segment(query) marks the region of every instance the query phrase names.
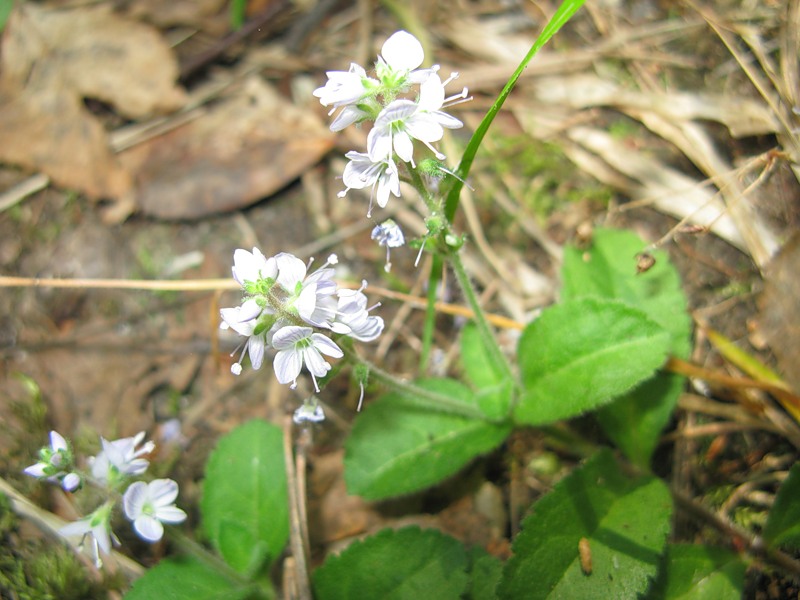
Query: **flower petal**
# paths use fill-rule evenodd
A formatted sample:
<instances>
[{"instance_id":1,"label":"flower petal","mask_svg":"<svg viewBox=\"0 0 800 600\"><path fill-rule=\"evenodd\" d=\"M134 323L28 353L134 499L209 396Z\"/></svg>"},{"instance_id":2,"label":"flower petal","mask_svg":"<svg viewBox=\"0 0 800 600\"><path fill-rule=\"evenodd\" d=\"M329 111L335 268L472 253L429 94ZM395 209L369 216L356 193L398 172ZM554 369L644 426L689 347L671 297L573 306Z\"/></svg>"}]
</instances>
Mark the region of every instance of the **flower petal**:
<instances>
[{"instance_id":1,"label":"flower petal","mask_svg":"<svg viewBox=\"0 0 800 600\"><path fill-rule=\"evenodd\" d=\"M383 45L381 50L381 54L387 64L395 70L412 70L421 65L424 59L424 51L420 42L411 34L405 31L401 30L389 37Z\"/></svg>"}]
</instances>

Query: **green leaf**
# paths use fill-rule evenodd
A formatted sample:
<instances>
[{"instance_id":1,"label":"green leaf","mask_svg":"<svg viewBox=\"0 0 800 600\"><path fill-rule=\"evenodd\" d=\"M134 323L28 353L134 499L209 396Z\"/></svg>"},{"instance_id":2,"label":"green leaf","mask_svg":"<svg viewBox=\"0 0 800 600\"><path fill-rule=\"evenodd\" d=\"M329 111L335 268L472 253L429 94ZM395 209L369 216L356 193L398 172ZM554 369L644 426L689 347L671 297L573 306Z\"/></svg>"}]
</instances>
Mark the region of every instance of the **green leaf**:
<instances>
[{"instance_id":1,"label":"green leaf","mask_svg":"<svg viewBox=\"0 0 800 600\"><path fill-rule=\"evenodd\" d=\"M540 598L593 599L634 598L646 590L651 579L656 575L669 531L672 506L669 490L660 479L646 475L633 478L622 473L609 451L601 451L583 466L559 482L552 492L537 502L531 515L525 519L522 530L513 543L514 555L506 565L498 591L500 598L533 600ZM588 545L588 554L581 563L580 545Z\"/></svg>"},{"instance_id":2,"label":"green leaf","mask_svg":"<svg viewBox=\"0 0 800 600\"><path fill-rule=\"evenodd\" d=\"M659 443L661 432L668 423L674 411L675 406L684 388L685 377L660 371L628 393L616 399L610 404L600 408L595 415L605 432L633 463L645 469L649 468L652 455Z\"/></svg>"},{"instance_id":3,"label":"green leaf","mask_svg":"<svg viewBox=\"0 0 800 600\"><path fill-rule=\"evenodd\" d=\"M465 549L458 541L435 530L421 530L415 526L396 531L386 530L351 545L338 556L330 556L321 567L314 572L312 579L316 600L349 600L355 598L362 600L420 600L424 598L449 599L460 599L469 580L466 571L468 563Z\"/></svg>"},{"instance_id":4,"label":"green leaf","mask_svg":"<svg viewBox=\"0 0 800 600\"><path fill-rule=\"evenodd\" d=\"M653 600L738 600L742 598L745 573L747 566L736 554L725 549L698 545L683 544L668 546L663 563L662 571L648 597Z\"/></svg>"},{"instance_id":5,"label":"green leaf","mask_svg":"<svg viewBox=\"0 0 800 600\"><path fill-rule=\"evenodd\" d=\"M788 476L781 486L769 515L762 534L765 541L772 547L785 546L794 549L800 548L800 504L797 500L800 495L800 464L795 464L791 469Z\"/></svg>"},{"instance_id":6,"label":"green leaf","mask_svg":"<svg viewBox=\"0 0 800 600\"><path fill-rule=\"evenodd\" d=\"M487 553L486 551L479 547L475 547L470 550L471 568L469 569L470 579L469 591L464 596L465 600L494 600L497 598L496 589L502 575L503 567L503 563L496 557Z\"/></svg>"},{"instance_id":7,"label":"green leaf","mask_svg":"<svg viewBox=\"0 0 800 600\"><path fill-rule=\"evenodd\" d=\"M656 250L649 251L656 261L652 268L642 273L637 273L635 256L646 248L646 243L633 233L625 230L599 229L594 232L592 246L588 250L571 247L565 249L562 273L562 299L566 301L590 296L621 300L643 311L652 319L671 333L670 353L684 359L690 351L691 321L687 311L687 302L681 286L680 277L666 253ZM659 373L654 378L599 410L597 416L605 432L633 462L644 468L648 468L660 434L669 421L682 391L685 379L681 376Z\"/></svg>"},{"instance_id":8,"label":"green leaf","mask_svg":"<svg viewBox=\"0 0 800 600\"><path fill-rule=\"evenodd\" d=\"M657 250L650 251L656 262L650 269L642 273L636 272L636 255L646 249L646 243L635 234L626 230L598 229L594 231L591 249L587 250L570 247L565 248L562 275L563 286L561 293L562 302L589 296L620 300L643 311L671 334L670 353L683 358L687 356L690 350L691 320L687 311L687 303L678 272L671 263L667 254Z\"/></svg>"},{"instance_id":9,"label":"green leaf","mask_svg":"<svg viewBox=\"0 0 800 600\"><path fill-rule=\"evenodd\" d=\"M500 425L451 414L429 411L417 404L409 404L403 393L389 393L371 405L359 416L345 444L345 480L349 492L374 500L412 493L433 485L454 474L475 457L490 451L501 443L510 432L510 425ZM475 398L470 390L458 382L450 379L430 379L417 382L418 386L464 404L474 406Z\"/></svg>"},{"instance_id":10,"label":"green leaf","mask_svg":"<svg viewBox=\"0 0 800 600\"><path fill-rule=\"evenodd\" d=\"M493 368L494 363L490 358L477 327L472 323L468 323L462 332L461 347L461 358L465 379L477 389L476 398L478 406L490 419L502 419L508 415L512 400L513 382L506 377L503 372Z\"/></svg>"},{"instance_id":11,"label":"green leaf","mask_svg":"<svg viewBox=\"0 0 800 600\"><path fill-rule=\"evenodd\" d=\"M142 577L135 581L131 589L125 596L125 600L151 600L155 598L162 600L240 600L248 597L252 592L249 586L245 588L230 581L218 572L193 558L165 559L154 567L146 571Z\"/></svg>"},{"instance_id":12,"label":"green leaf","mask_svg":"<svg viewBox=\"0 0 800 600\"><path fill-rule=\"evenodd\" d=\"M288 538L288 500L281 429L264 421L254 420L238 427L222 438L208 460L201 504L204 529L212 543L229 565L239 572L251 574L280 555Z\"/></svg>"},{"instance_id":13,"label":"green leaf","mask_svg":"<svg viewBox=\"0 0 800 600\"><path fill-rule=\"evenodd\" d=\"M669 333L641 312L620 302L591 298L586 298L556 305L545 310L539 318L527 326L520 339L518 353L524 393L515 410L515 418L522 424L541 424L575 416L609 402L649 377L666 360L669 343Z\"/></svg>"}]
</instances>

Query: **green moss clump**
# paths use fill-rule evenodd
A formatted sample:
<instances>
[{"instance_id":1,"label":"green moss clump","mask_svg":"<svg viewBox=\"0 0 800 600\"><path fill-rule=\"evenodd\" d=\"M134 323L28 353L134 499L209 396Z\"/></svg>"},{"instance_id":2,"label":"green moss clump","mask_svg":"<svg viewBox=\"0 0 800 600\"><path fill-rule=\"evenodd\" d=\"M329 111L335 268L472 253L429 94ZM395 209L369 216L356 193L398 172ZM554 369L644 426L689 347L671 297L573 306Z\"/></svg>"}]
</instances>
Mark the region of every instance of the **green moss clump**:
<instances>
[{"instance_id":1,"label":"green moss clump","mask_svg":"<svg viewBox=\"0 0 800 600\"><path fill-rule=\"evenodd\" d=\"M55 544L43 539L33 540L22 540L18 531L19 522L12 510L10 500L4 495L0 493L0 597L22 600L70 600L103 599L109 596L101 585L88 579L85 570L72 551L63 544Z\"/></svg>"}]
</instances>

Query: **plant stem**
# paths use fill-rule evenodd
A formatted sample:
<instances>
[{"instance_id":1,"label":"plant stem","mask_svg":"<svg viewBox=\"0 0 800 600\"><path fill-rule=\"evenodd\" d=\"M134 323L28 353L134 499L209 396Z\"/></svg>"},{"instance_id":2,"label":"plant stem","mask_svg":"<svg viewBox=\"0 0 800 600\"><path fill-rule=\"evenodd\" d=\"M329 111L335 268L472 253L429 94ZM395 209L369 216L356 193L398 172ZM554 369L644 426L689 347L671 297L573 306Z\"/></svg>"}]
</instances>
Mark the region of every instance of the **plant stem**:
<instances>
[{"instance_id":1,"label":"plant stem","mask_svg":"<svg viewBox=\"0 0 800 600\"><path fill-rule=\"evenodd\" d=\"M477 294L468 275L458 252L453 250L448 256L450 263L460 287L470 306L474 315L474 319L495 372L500 372L509 380L513 381L513 375L510 365L502 352L486 318L485 314L478 300Z\"/></svg>"},{"instance_id":2,"label":"plant stem","mask_svg":"<svg viewBox=\"0 0 800 600\"><path fill-rule=\"evenodd\" d=\"M403 394L404 401L419 406L428 410L461 416L472 419L490 422L497 422L489 418L477 407L441 394L434 392L400 379L369 362L354 353L350 353L348 357L354 362L361 364L369 370L370 376L394 390Z\"/></svg>"},{"instance_id":3,"label":"plant stem","mask_svg":"<svg viewBox=\"0 0 800 600\"><path fill-rule=\"evenodd\" d=\"M186 554L191 556L226 579L235 586L243 590L252 588L253 592L257 591L258 597L266 599L275 599L275 594L267 582L266 586L250 579L233 569L223 560L175 528L166 528L167 537Z\"/></svg>"}]
</instances>

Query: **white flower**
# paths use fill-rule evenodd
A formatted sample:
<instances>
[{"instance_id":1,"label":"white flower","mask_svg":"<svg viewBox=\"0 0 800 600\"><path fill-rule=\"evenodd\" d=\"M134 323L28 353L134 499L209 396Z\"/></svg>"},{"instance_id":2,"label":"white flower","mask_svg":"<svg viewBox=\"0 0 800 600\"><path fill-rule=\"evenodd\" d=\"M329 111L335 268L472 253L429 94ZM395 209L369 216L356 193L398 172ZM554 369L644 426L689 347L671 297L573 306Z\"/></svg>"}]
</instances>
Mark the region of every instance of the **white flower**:
<instances>
[{"instance_id":1,"label":"white flower","mask_svg":"<svg viewBox=\"0 0 800 600\"><path fill-rule=\"evenodd\" d=\"M378 316L370 316L369 311L376 306L367 309L367 298L362 292L368 283L363 280L361 288L357 290L343 289L336 292L339 298L334 331L346 334L360 341L370 342L376 339L381 333L384 327L384 320Z\"/></svg>"},{"instance_id":2,"label":"white flower","mask_svg":"<svg viewBox=\"0 0 800 600\"><path fill-rule=\"evenodd\" d=\"M302 406L294 411L293 416L293 422L298 425L309 423L319 423L325 420L324 412L321 406L315 401L313 403L305 401Z\"/></svg>"},{"instance_id":3,"label":"white flower","mask_svg":"<svg viewBox=\"0 0 800 600\"><path fill-rule=\"evenodd\" d=\"M102 561L100 557L100 551L105 554L111 554L111 544L119 545L119 541L111 529L110 520L111 511L113 506L112 502L106 502L89 516L66 525L59 530L60 535L67 537L78 536L82 537L80 544L82 546L87 535L91 537L91 549L95 564L97 568L102 568Z\"/></svg>"},{"instance_id":4,"label":"white flower","mask_svg":"<svg viewBox=\"0 0 800 600\"><path fill-rule=\"evenodd\" d=\"M296 388L296 381L304 364L311 373L316 392L320 392L316 378L325 376L332 366L323 359L322 354L336 358L344 356L342 350L332 341L322 334L314 333L312 327L286 326L276 332L272 339L272 346L278 351L274 360L274 369L279 383L287 383L292 382L292 389Z\"/></svg>"},{"instance_id":5,"label":"white flower","mask_svg":"<svg viewBox=\"0 0 800 600\"><path fill-rule=\"evenodd\" d=\"M232 365L231 370L233 374L238 375L242 372L242 362L245 354L249 354L251 364L254 370L260 369L262 365L266 346L269 344L269 336L272 331L270 323L271 315L265 313L263 319L248 318L242 306L221 309L220 314L223 321L220 327L224 329L230 328L247 338L238 361Z\"/></svg>"},{"instance_id":6,"label":"white flower","mask_svg":"<svg viewBox=\"0 0 800 600\"><path fill-rule=\"evenodd\" d=\"M352 151L345 155L350 161L345 167L343 178L346 189L337 195L343 198L350 189L361 189L371 186L372 190L367 216L371 216L373 201L377 189L377 204L382 208L387 205L390 193L400 198L400 183L398 169L390 155L374 162L368 154Z\"/></svg>"},{"instance_id":7,"label":"white flower","mask_svg":"<svg viewBox=\"0 0 800 600\"><path fill-rule=\"evenodd\" d=\"M335 310L335 304L330 297L336 292L336 283L334 279L335 271L327 266L335 264L338 259L332 254L328 261L307 277L307 265L290 253L281 253L275 256L278 264L278 276L277 281L287 294L284 303L284 310L293 310L308 324L320 327L328 327L328 322L333 318Z\"/></svg>"},{"instance_id":8,"label":"white flower","mask_svg":"<svg viewBox=\"0 0 800 600\"><path fill-rule=\"evenodd\" d=\"M445 99L444 86L437 74L433 74L420 86L420 96L418 102L405 99L396 100L387 105L378 116L367 140L368 154L373 161L381 160L395 152L402 160L415 166L413 159L413 139L417 139L427 146L440 161L446 157L433 147L432 143L440 140L443 136L444 128L459 128L463 125L461 121L439 110L446 104L462 99L466 92L466 88L457 96Z\"/></svg>"},{"instance_id":9,"label":"white flower","mask_svg":"<svg viewBox=\"0 0 800 600\"><path fill-rule=\"evenodd\" d=\"M330 130L333 132L337 132L341 131L351 124L357 123L368 119L371 115L369 113L355 105L346 105L339 113L330 124Z\"/></svg>"},{"instance_id":10,"label":"white flower","mask_svg":"<svg viewBox=\"0 0 800 600\"><path fill-rule=\"evenodd\" d=\"M161 539L164 531L163 523L177 524L183 522L187 515L183 510L174 505L179 490L176 482L170 479L157 479L147 483L139 481L130 485L123 496L123 506L126 517L133 522L134 529L141 538L149 542L155 542Z\"/></svg>"},{"instance_id":11,"label":"white flower","mask_svg":"<svg viewBox=\"0 0 800 600\"><path fill-rule=\"evenodd\" d=\"M381 83L388 87L404 88L408 83L422 83L433 73L438 70L438 66L428 69L414 70L421 65L424 59L424 51L420 42L411 33L401 30L389 37L383 44L376 68Z\"/></svg>"},{"instance_id":12,"label":"white flower","mask_svg":"<svg viewBox=\"0 0 800 600\"><path fill-rule=\"evenodd\" d=\"M234 265L232 268L233 277L243 288L247 288L247 282L255 283L262 279L275 279L277 272L277 265L274 258L267 259L257 248L254 248L252 253L243 249L237 249L234 253Z\"/></svg>"},{"instance_id":13,"label":"white flower","mask_svg":"<svg viewBox=\"0 0 800 600\"><path fill-rule=\"evenodd\" d=\"M326 73L328 80L325 86L315 89L313 95L319 98L322 105L327 106L331 105L335 107L354 104L369 95L378 86L378 82L368 77L364 69L352 62L348 71L330 71Z\"/></svg>"},{"instance_id":14,"label":"white flower","mask_svg":"<svg viewBox=\"0 0 800 600\"><path fill-rule=\"evenodd\" d=\"M405 244L404 236L401 229L393 219L387 219L382 223L374 227L371 233L371 239L377 241L380 246L386 246L386 258L385 271L389 273L391 269L390 254L391 248L399 247Z\"/></svg>"},{"instance_id":15,"label":"white flower","mask_svg":"<svg viewBox=\"0 0 800 600\"><path fill-rule=\"evenodd\" d=\"M141 431L136 436L112 441L107 440L101 437L102 450L91 462L92 475L98 482L114 484L124 477L144 474L150 463L141 457L151 453L155 447L154 442L149 441L140 448L137 448L145 436L145 432Z\"/></svg>"},{"instance_id":16,"label":"white flower","mask_svg":"<svg viewBox=\"0 0 800 600\"><path fill-rule=\"evenodd\" d=\"M24 469L24 474L40 479L44 479L50 482L59 482L65 491L72 491L80 485L81 480L79 474L69 471L73 465L73 455L68 443L57 431L50 431L50 447L42 447L39 452L39 462Z\"/></svg>"}]
</instances>

